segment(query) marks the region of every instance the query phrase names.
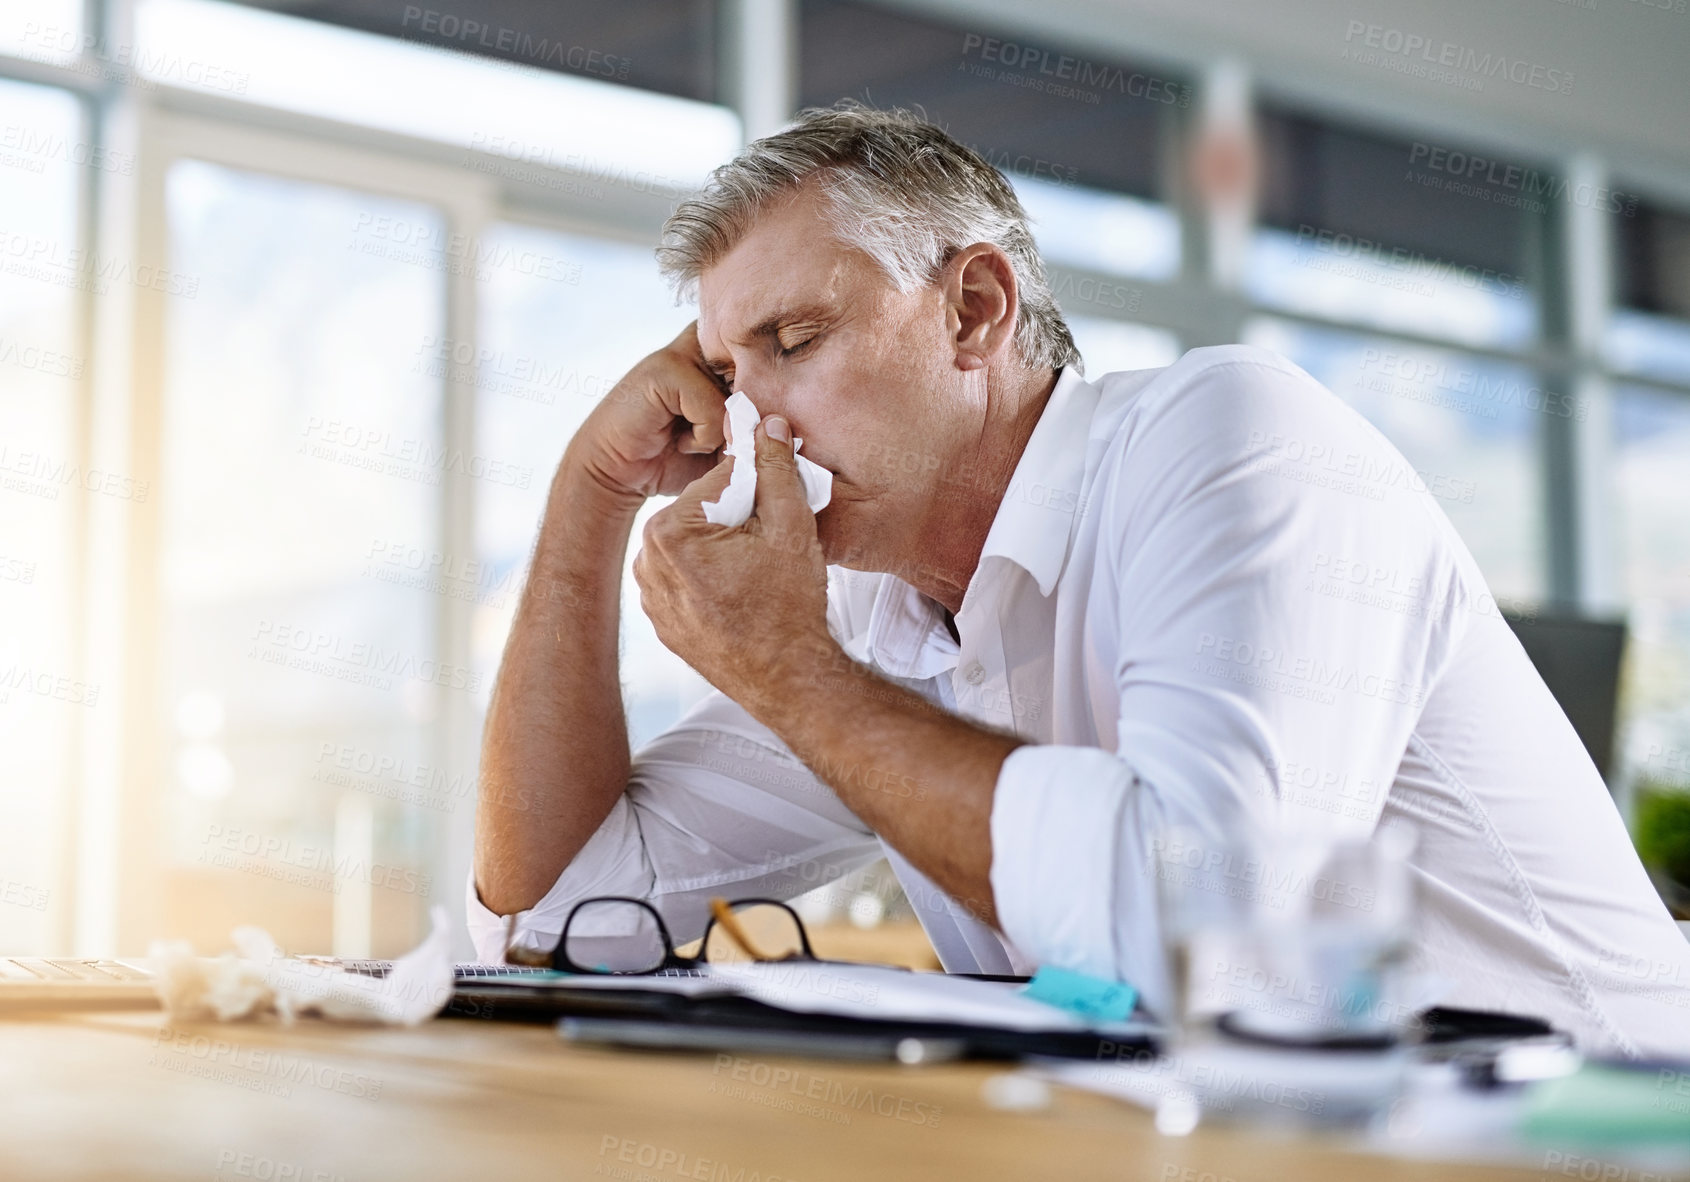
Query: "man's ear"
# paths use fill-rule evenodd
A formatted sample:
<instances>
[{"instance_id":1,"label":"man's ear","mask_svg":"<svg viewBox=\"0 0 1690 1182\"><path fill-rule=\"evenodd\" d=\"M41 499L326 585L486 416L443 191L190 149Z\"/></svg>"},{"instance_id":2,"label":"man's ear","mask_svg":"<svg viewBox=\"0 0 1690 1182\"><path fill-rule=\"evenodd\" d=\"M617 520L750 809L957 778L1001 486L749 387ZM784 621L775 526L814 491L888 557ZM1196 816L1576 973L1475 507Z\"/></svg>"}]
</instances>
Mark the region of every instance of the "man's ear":
<instances>
[{"instance_id":1,"label":"man's ear","mask_svg":"<svg viewBox=\"0 0 1690 1182\"><path fill-rule=\"evenodd\" d=\"M1010 259L1002 249L989 243L978 243L962 249L947 265L944 284L949 326L956 352L957 368L972 371L999 363L1002 353L1012 345L1019 308L1018 285Z\"/></svg>"}]
</instances>

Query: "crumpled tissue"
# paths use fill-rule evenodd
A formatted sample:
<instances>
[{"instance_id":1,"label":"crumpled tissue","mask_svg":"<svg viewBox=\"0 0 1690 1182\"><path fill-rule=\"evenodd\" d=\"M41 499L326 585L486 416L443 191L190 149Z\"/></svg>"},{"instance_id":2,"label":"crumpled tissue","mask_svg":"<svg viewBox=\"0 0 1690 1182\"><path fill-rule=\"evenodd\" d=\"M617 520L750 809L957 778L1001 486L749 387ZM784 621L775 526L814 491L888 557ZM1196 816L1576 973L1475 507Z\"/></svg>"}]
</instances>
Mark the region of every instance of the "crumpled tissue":
<instances>
[{"instance_id":1,"label":"crumpled tissue","mask_svg":"<svg viewBox=\"0 0 1690 1182\"><path fill-rule=\"evenodd\" d=\"M231 937L237 951L214 958L197 957L186 941L155 941L149 949L148 966L153 974L155 991L172 1019L230 1021L275 1012L287 1024L300 1014L315 1013L329 1019L415 1025L437 1014L451 998L454 977L449 920L445 909L437 904L431 908L432 931L417 947L394 962L388 974L380 978L285 955L266 932L254 926L237 927Z\"/></svg>"},{"instance_id":2,"label":"crumpled tissue","mask_svg":"<svg viewBox=\"0 0 1690 1182\"><path fill-rule=\"evenodd\" d=\"M738 391L726 400L725 409L728 415L732 438L727 444L726 454L735 460L728 486L717 501L703 503L706 519L714 524L736 527L743 524L753 512L756 485L755 428L761 420L758 410L745 391ZM800 437L793 440L796 463L810 510L817 513L830 502L833 475L830 471L797 453L804 442Z\"/></svg>"}]
</instances>

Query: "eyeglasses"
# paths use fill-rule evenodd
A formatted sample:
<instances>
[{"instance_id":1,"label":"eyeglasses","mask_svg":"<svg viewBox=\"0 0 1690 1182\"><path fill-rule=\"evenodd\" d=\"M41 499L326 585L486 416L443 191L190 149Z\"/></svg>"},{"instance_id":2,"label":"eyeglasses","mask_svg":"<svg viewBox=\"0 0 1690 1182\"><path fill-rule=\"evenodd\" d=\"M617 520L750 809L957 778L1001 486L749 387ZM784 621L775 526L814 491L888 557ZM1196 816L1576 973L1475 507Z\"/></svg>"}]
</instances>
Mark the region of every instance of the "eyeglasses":
<instances>
[{"instance_id":1,"label":"eyeglasses","mask_svg":"<svg viewBox=\"0 0 1690 1182\"><path fill-rule=\"evenodd\" d=\"M572 908L548 963L553 969L575 973L642 975L697 972L704 964L816 960L805 927L795 911L785 903L773 899L711 900L711 915L695 955L679 954L660 914L650 902L632 897L606 896L584 899Z\"/></svg>"}]
</instances>

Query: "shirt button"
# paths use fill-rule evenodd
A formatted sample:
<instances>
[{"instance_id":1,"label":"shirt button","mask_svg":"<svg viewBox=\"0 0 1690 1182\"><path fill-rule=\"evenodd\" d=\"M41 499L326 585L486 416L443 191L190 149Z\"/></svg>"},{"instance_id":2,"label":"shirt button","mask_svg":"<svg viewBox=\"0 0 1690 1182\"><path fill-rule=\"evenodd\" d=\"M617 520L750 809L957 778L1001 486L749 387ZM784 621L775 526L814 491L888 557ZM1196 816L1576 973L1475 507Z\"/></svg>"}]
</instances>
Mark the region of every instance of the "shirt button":
<instances>
[{"instance_id":1,"label":"shirt button","mask_svg":"<svg viewBox=\"0 0 1690 1182\"><path fill-rule=\"evenodd\" d=\"M984 677L984 671L982 665L977 662L971 662L964 671L964 678L971 685L978 685Z\"/></svg>"}]
</instances>

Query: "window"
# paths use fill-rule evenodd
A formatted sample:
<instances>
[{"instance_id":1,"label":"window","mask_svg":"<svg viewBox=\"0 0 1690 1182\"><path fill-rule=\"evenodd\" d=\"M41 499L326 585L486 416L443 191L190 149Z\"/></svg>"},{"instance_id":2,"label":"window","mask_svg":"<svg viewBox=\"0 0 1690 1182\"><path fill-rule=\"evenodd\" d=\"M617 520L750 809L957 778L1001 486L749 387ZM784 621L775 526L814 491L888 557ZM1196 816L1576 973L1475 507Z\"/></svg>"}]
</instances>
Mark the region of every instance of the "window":
<instances>
[{"instance_id":1,"label":"window","mask_svg":"<svg viewBox=\"0 0 1690 1182\"><path fill-rule=\"evenodd\" d=\"M105 474L89 469L78 442L79 395L88 367L78 337L78 298L110 281L80 254L75 212L88 148L77 103L65 92L0 80L0 127L7 138L0 154L0 522L0 661L0 812L0 949L45 951L54 945L68 920L61 897L61 843L71 804L67 758L84 715L111 706L114 689L85 681L72 631L78 591L78 517L84 498L135 491L105 484Z\"/></svg>"},{"instance_id":2,"label":"window","mask_svg":"<svg viewBox=\"0 0 1690 1182\"><path fill-rule=\"evenodd\" d=\"M738 119L723 108L609 84L605 80L526 67L506 67L475 57L210 0L138 0L135 65L147 85L177 87L330 120L356 124L468 150L461 163L474 168L502 158L523 170L564 170L600 180L682 189L695 184L739 143Z\"/></svg>"},{"instance_id":3,"label":"window","mask_svg":"<svg viewBox=\"0 0 1690 1182\"><path fill-rule=\"evenodd\" d=\"M663 94L706 101L715 100L717 4L710 0L618 0L614 5L587 0L478 0L473 6L417 4L403 0L316 0L301 13L313 20L513 64L578 75ZM283 11L302 8L289 0L236 0L253 7Z\"/></svg>"},{"instance_id":4,"label":"window","mask_svg":"<svg viewBox=\"0 0 1690 1182\"><path fill-rule=\"evenodd\" d=\"M1014 179L1015 189L1032 223L1035 239L1046 264L1062 264L1079 269L1166 280L1177 274L1180 263L1178 220L1166 206L1127 196L1045 180Z\"/></svg>"},{"instance_id":5,"label":"window","mask_svg":"<svg viewBox=\"0 0 1690 1182\"><path fill-rule=\"evenodd\" d=\"M83 6L81 0L33 0L28 5L9 5L0 15L0 52L38 61L66 64L74 62L84 49L82 24Z\"/></svg>"},{"instance_id":6,"label":"window","mask_svg":"<svg viewBox=\"0 0 1690 1182\"><path fill-rule=\"evenodd\" d=\"M1690 746L1690 513L1690 464L1690 396L1623 387L1614 396L1614 479L1629 628L1622 710L1625 734L1620 748L1633 775L1662 784L1690 790L1690 778L1684 771Z\"/></svg>"},{"instance_id":7,"label":"window","mask_svg":"<svg viewBox=\"0 0 1690 1182\"><path fill-rule=\"evenodd\" d=\"M1112 372L1164 367L1177 360L1181 352L1178 340L1171 332L1142 325L1084 315L1066 315L1065 319L1080 350L1088 379L1093 380Z\"/></svg>"},{"instance_id":8,"label":"window","mask_svg":"<svg viewBox=\"0 0 1690 1182\"><path fill-rule=\"evenodd\" d=\"M536 476L529 486L491 485L477 501L476 544L485 593L477 596L474 635L483 710L511 623L545 505L549 482L571 437L599 401L634 364L672 339L695 315L690 307L678 306L658 273L650 246L504 224L490 234L491 244L569 260L577 281L561 283L513 271L498 272L485 289L480 322L480 357L464 359L476 365L478 436L489 453L507 457ZM636 748L665 729L710 689L707 683L660 643L642 610L631 568L645 520L673 498L653 498L643 509L632 531L623 574L621 672L631 745ZM438 346L430 354L435 365L447 360Z\"/></svg>"},{"instance_id":9,"label":"window","mask_svg":"<svg viewBox=\"0 0 1690 1182\"><path fill-rule=\"evenodd\" d=\"M1530 262L1548 200L1532 193L1551 190L1555 180L1545 172L1437 140L1397 141L1271 109L1260 116L1263 176L1258 229L1247 265L1246 289L1259 302L1324 318L1444 337L1466 344L1520 345L1537 332L1537 299Z\"/></svg>"},{"instance_id":10,"label":"window","mask_svg":"<svg viewBox=\"0 0 1690 1182\"><path fill-rule=\"evenodd\" d=\"M1542 485L1537 461L1539 416L1588 414L1583 402L1544 388L1525 369L1446 349L1415 347L1383 339L1262 318L1251 326L1245 339L1289 357L1370 420L1400 449L1470 548L1497 599L1540 600L1543 595Z\"/></svg>"},{"instance_id":11,"label":"window","mask_svg":"<svg viewBox=\"0 0 1690 1182\"><path fill-rule=\"evenodd\" d=\"M169 839L164 921L170 934L220 948L232 927L260 915L282 944L388 955L408 949L426 928L426 904L456 890L427 873L433 824L468 802L473 786L438 781L430 734L444 693L473 693L469 671L443 666L436 648L438 597L409 582L394 556L439 551L438 508L444 473L455 466L481 470L489 482L521 474L453 453L442 438L441 384L416 362L443 330L444 219L429 206L190 161L176 162L167 178L170 266L177 288L168 303L162 458L162 679L154 723L164 735L163 807ZM373 948L350 948L348 932L377 935Z\"/></svg>"},{"instance_id":12,"label":"window","mask_svg":"<svg viewBox=\"0 0 1690 1182\"><path fill-rule=\"evenodd\" d=\"M1690 385L1690 215L1669 211L1657 205L1628 201L1613 220L1618 238L1618 304L1611 319L1606 345L1610 363L1623 371Z\"/></svg>"}]
</instances>

